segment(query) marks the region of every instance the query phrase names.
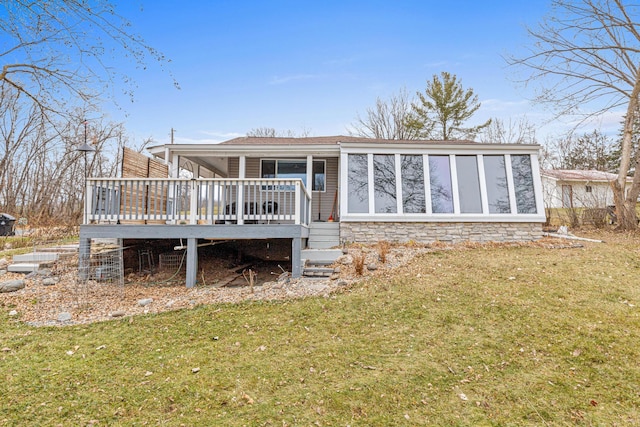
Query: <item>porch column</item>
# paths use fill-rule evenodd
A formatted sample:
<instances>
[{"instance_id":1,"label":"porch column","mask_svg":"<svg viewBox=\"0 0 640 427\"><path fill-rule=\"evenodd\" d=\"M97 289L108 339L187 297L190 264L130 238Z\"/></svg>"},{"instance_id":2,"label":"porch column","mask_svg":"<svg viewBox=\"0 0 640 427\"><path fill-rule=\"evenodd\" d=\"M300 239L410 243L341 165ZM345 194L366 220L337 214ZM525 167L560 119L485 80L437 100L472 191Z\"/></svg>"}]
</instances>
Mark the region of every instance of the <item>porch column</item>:
<instances>
[{"instance_id":1,"label":"porch column","mask_svg":"<svg viewBox=\"0 0 640 427\"><path fill-rule=\"evenodd\" d=\"M187 256L186 273L186 288L194 288L197 280L198 261L198 257L197 238L187 238L187 251L186 258Z\"/></svg>"},{"instance_id":2,"label":"porch column","mask_svg":"<svg viewBox=\"0 0 640 427\"><path fill-rule=\"evenodd\" d=\"M306 188L310 195L311 200L309 206L310 211L312 211L314 203L313 196L313 155L308 155L306 159ZM309 212L309 216L308 214L307 217L311 217L313 212ZM318 212L318 222L320 219L320 212ZM305 218L305 221L309 221L309 219ZM310 219L313 220L313 218Z\"/></svg>"},{"instance_id":3,"label":"porch column","mask_svg":"<svg viewBox=\"0 0 640 427\"><path fill-rule=\"evenodd\" d=\"M179 164L180 160L180 156L176 154L172 154L171 158L170 177L173 178L178 178L179 176L179 170L180 166Z\"/></svg>"},{"instance_id":4,"label":"porch column","mask_svg":"<svg viewBox=\"0 0 640 427\"><path fill-rule=\"evenodd\" d=\"M244 212L244 194L245 190L244 186L244 182L242 182L238 189L236 208L237 220L237 224L240 225L244 224L244 218L243 220ZM239 171L238 176L241 180L246 178L246 156L239 156Z\"/></svg>"},{"instance_id":5,"label":"porch column","mask_svg":"<svg viewBox=\"0 0 640 427\"><path fill-rule=\"evenodd\" d=\"M79 245L78 271L79 275L79 279L84 281L89 279L90 271L90 263L91 243L91 239L84 238L80 238Z\"/></svg>"},{"instance_id":6,"label":"porch column","mask_svg":"<svg viewBox=\"0 0 640 427\"><path fill-rule=\"evenodd\" d=\"M301 238L292 238L292 252L291 256L292 272L292 277L297 278L301 277L302 273L301 256Z\"/></svg>"}]
</instances>

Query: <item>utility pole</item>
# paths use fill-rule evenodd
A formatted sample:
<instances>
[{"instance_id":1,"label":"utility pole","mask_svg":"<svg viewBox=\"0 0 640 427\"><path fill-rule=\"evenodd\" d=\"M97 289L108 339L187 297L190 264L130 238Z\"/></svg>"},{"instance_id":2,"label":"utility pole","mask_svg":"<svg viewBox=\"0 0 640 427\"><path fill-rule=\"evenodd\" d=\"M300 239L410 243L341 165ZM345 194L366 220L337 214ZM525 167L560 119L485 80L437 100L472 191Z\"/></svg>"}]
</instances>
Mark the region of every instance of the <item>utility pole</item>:
<instances>
[{"instance_id":1,"label":"utility pole","mask_svg":"<svg viewBox=\"0 0 640 427\"><path fill-rule=\"evenodd\" d=\"M171 128L170 139L170 143L173 144L174 142L174 132L175 132L174 128Z\"/></svg>"}]
</instances>

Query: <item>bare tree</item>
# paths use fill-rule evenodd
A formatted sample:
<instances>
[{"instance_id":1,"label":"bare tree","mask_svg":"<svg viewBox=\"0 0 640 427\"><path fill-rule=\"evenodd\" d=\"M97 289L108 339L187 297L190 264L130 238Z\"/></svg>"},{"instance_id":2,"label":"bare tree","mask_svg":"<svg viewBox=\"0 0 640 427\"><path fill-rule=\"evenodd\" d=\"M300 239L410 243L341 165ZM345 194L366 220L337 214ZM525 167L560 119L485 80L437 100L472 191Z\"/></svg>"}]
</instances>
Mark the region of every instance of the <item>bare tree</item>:
<instances>
[{"instance_id":1,"label":"bare tree","mask_svg":"<svg viewBox=\"0 0 640 427\"><path fill-rule=\"evenodd\" d=\"M483 129L479 135L480 142L485 143L496 143L505 144L509 143L522 144L537 144L535 128L526 118L521 118L516 121L510 119L506 122L498 118L493 118L488 126Z\"/></svg>"},{"instance_id":2,"label":"bare tree","mask_svg":"<svg viewBox=\"0 0 640 427\"><path fill-rule=\"evenodd\" d=\"M640 15L640 5L625 5L622 0L552 0L553 14L545 18L537 28L529 29L529 34L533 42L529 54L522 57L511 57L506 60L511 64L523 67L531 73L526 81L541 81L544 88L537 98L538 101L551 103L557 110L557 114L582 113L587 117L597 115L618 107L626 108L618 177L614 185L614 196L620 227L624 229L637 229L636 203L640 190L640 173L634 173L632 187L626 192L626 178L631 168L640 169L640 164L631 165L631 157L633 141L633 128L640 96L640 24L634 20ZM585 112L579 107L597 105L593 111Z\"/></svg>"},{"instance_id":3,"label":"bare tree","mask_svg":"<svg viewBox=\"0 0 640 427\"><path fill-rule=\"evenodd\" d=\"M141 37L131 33L129 22L117 13L114 5L108 0L53 0L49 1L7 0L0 4L0 31L3 35L3 44L0 50L0 81L12 87L31 101L47 117L67 114L69 102L79 101L83 104L94 103L107 86L118 84L126 93L131 94L133 90L133 83L124 70L120 73L108 63L118 57L131 58L136 65L144 68L149 60L157 61L162 65L166 61L162 54L145 43Z\"/></svg>"},{"instance_id":4,"label":"bare tree","mask_svg":"<svg viewBox=\"0 0 640 427\"><path fill-rule=\"evenodd\" d=\"M402 89L398 94L392 96L386 101L377 97L375 107L366 109L366 116L362 117L358 114L355 123L351 124L352 129L348 131L352 135L380 139L403 140L410 140L418 138L418 133L414 127L409 126L412 117L411 112L411 106L413 101L410 97L406 89Z\"/></svg>"},{"instance_id":5,"label":"bare tree","mask_svg":"<svg viewBox=\"0 0 640 427\"><path fill-rule=\"evenodd\" d=\"M310 129L303 128L300 132L296 132L291 130L282 131L278 131L274 128L268 127L257 127L259 128L254 128L247 132L247 137L267 137L271 138L280 137L287 137L291 138L298 137L308 137L310 134Z\"/></svg>"}]
</instances>

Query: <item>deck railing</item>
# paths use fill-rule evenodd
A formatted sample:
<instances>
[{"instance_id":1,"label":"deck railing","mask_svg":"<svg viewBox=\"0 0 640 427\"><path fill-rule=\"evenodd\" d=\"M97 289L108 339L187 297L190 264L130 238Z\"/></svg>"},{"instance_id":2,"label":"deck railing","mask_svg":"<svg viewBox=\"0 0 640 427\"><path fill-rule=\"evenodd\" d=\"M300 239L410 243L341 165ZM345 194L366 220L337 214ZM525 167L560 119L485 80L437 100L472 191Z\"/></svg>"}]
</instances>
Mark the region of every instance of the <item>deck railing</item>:
<instances>
[{"instance_id":1,"label":"deck railing","mask_svg":"<svg viewBox=\"0 0 640 427\"><path fill-rule=\"evenodd\" d=\"M163 224L211 224L291 223L309 225L311 216L311 196L300 179L171 179L90 178L87 182L84 216L84 224L123 224L130 223Z\"/></svg>"}]
</instances>

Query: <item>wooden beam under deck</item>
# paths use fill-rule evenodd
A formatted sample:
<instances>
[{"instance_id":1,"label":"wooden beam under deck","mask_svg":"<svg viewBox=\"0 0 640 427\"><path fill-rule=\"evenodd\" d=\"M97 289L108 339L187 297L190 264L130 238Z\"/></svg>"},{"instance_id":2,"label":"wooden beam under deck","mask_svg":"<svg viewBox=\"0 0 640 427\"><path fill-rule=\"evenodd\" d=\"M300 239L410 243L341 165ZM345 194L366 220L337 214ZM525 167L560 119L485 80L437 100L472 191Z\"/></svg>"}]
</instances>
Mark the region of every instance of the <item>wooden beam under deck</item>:
<instances>
[{"instance_id":1,"label":"wooden beam under deck","mask_svg":"<svg viewBox=\"0 0 640 427\"><path fill-rule=\"evenodd\" d=\"M301 256L302 238L309 238L309 229L306 225L294 224L246 224L186 225L129 224L125 225L80 225L80 241L84 243L83 247L87 254L90 250L90 241L94 238L161 239L187 239L188 243L187 256L187 287L195 287L197 276L197 239L222 240L232 239L236 240L249 239L292 238L292 246L291 260L292 268L292 277L296 278L301 276ZM80 264L84 263L81 256Z\"/></svg>"}]
</instances>

